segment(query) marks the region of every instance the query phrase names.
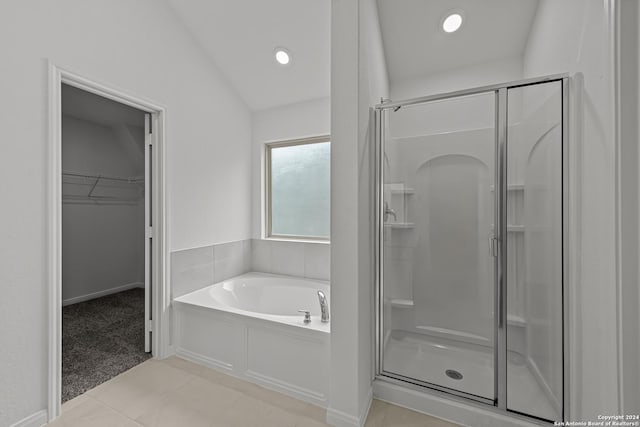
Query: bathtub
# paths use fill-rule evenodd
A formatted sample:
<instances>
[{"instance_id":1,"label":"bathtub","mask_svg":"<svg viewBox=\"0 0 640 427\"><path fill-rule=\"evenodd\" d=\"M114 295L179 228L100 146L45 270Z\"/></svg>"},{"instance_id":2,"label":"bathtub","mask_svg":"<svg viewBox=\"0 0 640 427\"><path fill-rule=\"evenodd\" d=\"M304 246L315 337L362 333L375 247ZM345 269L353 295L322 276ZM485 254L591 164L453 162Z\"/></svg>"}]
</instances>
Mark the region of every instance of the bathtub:
<instances>
[{"instance_id":1,"label":"bathtub","mask_svg":"<svg viewBox=\"0 0 640 427\"><path fill-rule=\"evenodd\" d=\"M328 397L330 323L320 322L320 308L317 291L322 290L329 300L329 283L324 281L252 272L220 282L173 299L173 311L175 317L173 339L175 352L178 356L193 361L323 407L327 407ZM304 315L299 310L308 310L311 314L311 322L304 324Z\"/></svg>"}]
</instances>

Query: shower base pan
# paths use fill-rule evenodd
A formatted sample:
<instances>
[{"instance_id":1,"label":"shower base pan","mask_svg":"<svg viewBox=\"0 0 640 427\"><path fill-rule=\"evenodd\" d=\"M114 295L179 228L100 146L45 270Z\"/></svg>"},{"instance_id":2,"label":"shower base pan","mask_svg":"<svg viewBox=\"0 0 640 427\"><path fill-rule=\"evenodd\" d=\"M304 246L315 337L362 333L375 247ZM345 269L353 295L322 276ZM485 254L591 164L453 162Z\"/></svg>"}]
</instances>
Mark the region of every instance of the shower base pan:
<instances>
[{"instance_id":1,"label":"shower base pan","mask_svg":"<svg viewBox=\"0 0 640 427\"><path fill-rule=\"evenodd\" d=\"M461 342L402 330L392 330L388 336L384 350L383 371L473 395L493 400L494 396L494 358L493 349L489 347ZM509 409L538 416L544 416L548 419L558 419L557 412L534 375L526 364L523 356L514 352L509 352L509 361L508 390L512 390L508 395L508 403Z\"/></svg>"}]
</instances>

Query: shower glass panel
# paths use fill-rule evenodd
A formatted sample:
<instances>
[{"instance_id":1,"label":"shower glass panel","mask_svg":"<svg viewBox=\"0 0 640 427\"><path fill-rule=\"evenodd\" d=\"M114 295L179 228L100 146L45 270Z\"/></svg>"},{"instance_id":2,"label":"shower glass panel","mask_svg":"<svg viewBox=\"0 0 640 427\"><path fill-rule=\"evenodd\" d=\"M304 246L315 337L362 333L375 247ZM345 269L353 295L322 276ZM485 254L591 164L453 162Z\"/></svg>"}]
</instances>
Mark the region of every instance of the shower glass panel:
<instances>
[{"instance_id":1,"label":"shower glass panel","mask_svg":"<svg viewBox=\"0 0 640 427\"><path fill-rule=\"evenodd\" d=\"M563 245L563 193L562 165L563 155L563 81L551 82L508 89L507 169L507 336L507 409L549 420L561 420L563 412Z\"/></svg>"},{"instance_id":2,"label":"shower glass panel","mask_svg":"<svg viewBox=\"0 0 640 427\"><path fill-rule=\"evenodd\" d=\"M379 370L386 376L452 392L492 403L495 398L495 326L494 315L496 259L491 245L496 221L496 91L489 91L481 94L382 110L382 143L379 168L382 176L380 215L381 219L381 282L379 300L381 307Z\"/></svg>"}]
</instances>

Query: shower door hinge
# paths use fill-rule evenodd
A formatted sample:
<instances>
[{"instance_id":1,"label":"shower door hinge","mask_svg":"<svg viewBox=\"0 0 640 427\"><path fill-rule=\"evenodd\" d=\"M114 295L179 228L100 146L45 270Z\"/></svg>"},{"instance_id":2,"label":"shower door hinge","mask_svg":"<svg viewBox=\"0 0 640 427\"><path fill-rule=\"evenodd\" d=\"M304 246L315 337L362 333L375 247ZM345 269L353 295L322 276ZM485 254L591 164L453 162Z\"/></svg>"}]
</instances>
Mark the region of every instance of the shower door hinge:
<instances>
[{"instance_id":1,"label":"shower door hinge","mask_svg":"<svg viewBox=\"0 0 640 427\"><path fill-rule=\"evenodd\" d=\"M146 233L145 238L149 239L150 238L153 236L153 227L151 226L147 227L146 228Z\"/></svg>"},{"instance_id":2,"label":"shower door hinge","mask_svg":"<svg viewBox=\"0 0 640 427\"><path fill-rule=\"evenodd\" d=\"M498 242L499 242L497 238L490 238L489 241L490 250L491 256L496 257L498 256Z\"/></svg>"},{"instance_id":3,"label":"shower door hinge","mask_svg":"<svg viewBox=\"0 0 640 427\"><path fill-rule=\"evenodd\" d=\"M153 331L153 322L152 320L148 320L148 331L151 332Z\"/></svg>"}]
</instances>

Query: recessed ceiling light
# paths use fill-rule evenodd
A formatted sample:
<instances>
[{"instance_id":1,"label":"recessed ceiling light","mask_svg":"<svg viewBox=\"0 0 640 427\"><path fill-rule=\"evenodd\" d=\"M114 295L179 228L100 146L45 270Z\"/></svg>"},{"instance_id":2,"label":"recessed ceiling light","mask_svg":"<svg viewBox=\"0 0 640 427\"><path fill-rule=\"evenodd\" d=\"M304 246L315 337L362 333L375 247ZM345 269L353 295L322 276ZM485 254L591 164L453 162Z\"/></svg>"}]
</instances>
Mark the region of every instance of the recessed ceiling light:
<instances>
[{"instance_id":1,"label":"recessed ceiling light","mask_svg":"<svg viewBox=\"0 0 640 427\"><path fill-rule=\"evenodd\" d=\"M452 13L445 18L442 23L442 29L448 33L452 33L458 30L461 26L463 21L463 16L459 13Z\"/></svg>"},{"instance_id":2,"label":"recessed ceiling light","mask_svg":"<svg viewBox=\"0 0 640 427\"><path fill-rule=\"evenodd\" d=\"M286 49L282 48L277 48L275 51L275 58L278 63L282 65L286 65L290 63L291 58L289 53Z\"/></svg>"}]
</instances>

